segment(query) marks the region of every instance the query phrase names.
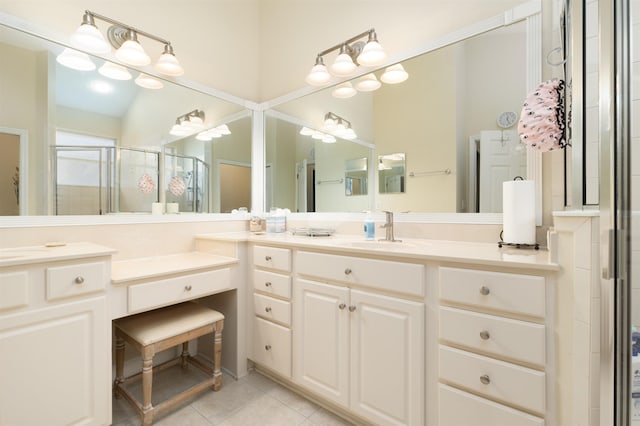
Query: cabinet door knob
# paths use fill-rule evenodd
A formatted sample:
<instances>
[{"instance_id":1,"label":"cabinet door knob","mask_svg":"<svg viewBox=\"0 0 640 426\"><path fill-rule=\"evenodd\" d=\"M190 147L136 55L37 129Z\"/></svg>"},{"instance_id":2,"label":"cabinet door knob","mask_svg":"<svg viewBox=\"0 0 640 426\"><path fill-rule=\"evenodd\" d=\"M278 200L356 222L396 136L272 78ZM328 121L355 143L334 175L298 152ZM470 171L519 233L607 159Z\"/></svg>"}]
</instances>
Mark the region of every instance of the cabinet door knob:
<instances>
[{"instance_id":1,"label":"cabinet door knob","mask_svg":"<svg viewBox=\"0 0 640 426\"><path fill-rule=\"evenodd\" d=\"M480 376L480 382L485 385L487 385L491 383L490 378L487 374Z\"/></svg>"},{"instance_id":2,"label":"cabinet door knob","mask_svg":"<svg viewBox=\"0 0 640 426\"><path fill-rule=\"evenodd\" d=\"M266 351L270 351L271 349L271 345L267 344L266 346L265 344L265 349Z\"/></svg>"},{"instance_id":3,"label":"cabinet door knob","mask_svg":"<svg viewBox=\"0 0 640 426\"><path fill-rule=\"evenodd\" d=\"M271 261L272 259L272 257L268 255L266 257L265 255L265 260L267 261Z\"/></svg>"},{"instance_id":4,"label":"cabinet door knob","mask_svg":"<svg viewBox=\"0 0 640 426\"><path fill-rule=\"evenodd\" d=\"M482 286L480 289L480 294L485 296L490 294L490 288L486 286Z\"/></svg>"},{"instance_id":5,"label":"cabinet door knob","mask_svg":"<svg viewBox=\"0 0 640 426\"><path fill-rule=\"evenodd\" d=\"M187 291L191 291L192 290L192 286L191 285L187 285L183 288Z\"/></svg>"},{"instance_id":6,"label":"cabinet door knob","mask_svg":"<svg viewBox=\"0 0 640 426\"><path fill-rule=\"evenodd\" d=\"M488 340L490 337L490 333L488 331L484 330L482 331L481 331L479 335L482 340Z\"/></svg>"},{"instance_id":7,"label":"cabinet door knob","mask_svg":"<svg viewBox=\"0 0 640 426\"><path fill-rule=\"evenodd\" d=\"M265 282L265 286L267 287L271 287L272 285L272 283L270 282Z\"/></svg>"},{"instance_id":8,"label":"cabinet door knob","mask_svg":"<svg viewBox=\"0 0 640 426\"><path fill-rule=\"evenodd\" d=\"M340 310L344 310L346 308L346 304L342 303L340 303L338 307Z\"/></svg>"},{"instance_id":9,"label":"cabinet door knob","mask_svg":"<svg viewBox=\"0 0 640 426\"><path fill-rule=\"evenodd\" d=\"M74 279L74 283L79 284L83 284L85 280L82 276L78 276Z\"/></svg>"},{"instance_id":10,"label":"cabinet door knob","mask_svg":"<svg viewBox=\"0 0 640 426\"><path fill-rule=\"evenodd\" d=\"M265 312L269 313L270 312L272 311L272 308L270 307L265 307Z\"/></svg>"},{"instance_id":11,"label":"cabinet door knob","mask_svg":"<svg viewBox=\"0 0 640 426\"><path fill-rule=\"evenodd\" d=\"M352 271L350 268L346 268L344 272L346 276L347 275L349 275L353 272Z\"/></svg>"},{"instance_id":12,"label":"cabinet door knob","mask_svg":"<svg viewBox=\"0 0 640 426\"><path fill-rule=\"evenodd\" d=\"M350 307L349 305L349 310L350 312L354 312L356 310L356 306L355 305L351 305Z\"/></svg>"}]
</instances>

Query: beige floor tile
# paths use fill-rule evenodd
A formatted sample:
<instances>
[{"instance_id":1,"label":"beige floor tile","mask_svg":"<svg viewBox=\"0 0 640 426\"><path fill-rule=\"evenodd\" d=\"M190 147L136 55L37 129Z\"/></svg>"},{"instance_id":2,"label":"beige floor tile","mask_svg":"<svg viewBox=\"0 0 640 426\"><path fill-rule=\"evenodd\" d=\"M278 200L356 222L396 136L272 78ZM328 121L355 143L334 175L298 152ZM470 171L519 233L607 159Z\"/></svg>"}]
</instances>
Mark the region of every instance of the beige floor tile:
<instances>
[{"instance_id":1,"label":"beige floor tile","mask_svg":"<svg viewBox=\"0 0 640 426\"><path fill-rule=\"evenodd\" d=\"M153 424L159 426L211 426L211 423L200 414L196 409L191 406L187 406L178 410L168 414L153 422Z\"/></svg>"},{"instance_id":2,"label":"beige floor tile","mask_svg":"<svg viewBox=\"0 0 640 426\"><path fill-rule=\"evenodd\" d=\"M212 423L217 424L223 421L232 414L261 396L263 393L255 387L250 385L243 380L238 381L232 380L227 380L223 385L220 391L203 394L203 395L191 404L195 409Z\"/></svg>"},{"instance_id":3,"label":"beige floor tile","mask_svg":"<svg viewBox=\"0 0 640 426\"><path fill-rule=\"evenodd\" d=\"M320 408L308 418L306 425L325 426L338 426L353 425L353 424L337 416L323 408Z\"/></svg>"},{"instance_id":4,"label":"beige floor tile","mask_svg":"<svg viewBox=\"0 0 640 426\"><path fill-rule=\"evenodd\" d=\"M303 415L288 407L276 399L268 395L263 395L238 411L224 421L220 426L296 426L302 424L306 419Z\"/></svg>"},{"instance_id":5,"label":"beige floor tile","mask_svg":"<svg viewBox=\"0 0 640 426\"><path fill-rule=\"evenodd\" d=\"M267 394L275 398L290 408L293 409L301 414L305 417L311 416L315 411L319 409L319 406L279 384L276 384Z\"/></svg>"}]
</instances>

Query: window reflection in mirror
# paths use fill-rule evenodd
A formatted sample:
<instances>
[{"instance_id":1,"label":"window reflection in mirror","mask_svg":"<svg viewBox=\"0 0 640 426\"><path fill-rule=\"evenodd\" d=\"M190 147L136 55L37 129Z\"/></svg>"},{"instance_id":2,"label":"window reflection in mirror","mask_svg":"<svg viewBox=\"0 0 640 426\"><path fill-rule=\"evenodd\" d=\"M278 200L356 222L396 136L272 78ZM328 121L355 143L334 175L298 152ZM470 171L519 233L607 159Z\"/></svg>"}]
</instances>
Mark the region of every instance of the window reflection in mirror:
<instances>
[{"instance_id":1,"label":"window reflection in mirror","mask_svg":"<svg viewBox=\"0 0 640 426\"><path fill-rule=\"evenodd\" d=\"M379 193L383 194L390 193L405 193L405 181L406 177L405 168L405 153L394 153L392 154L382 155L378 156L378 177Z\"/></svg>"},{"instance_id":2,"label":"window reflection in mirror","mask_svg":"<svg viewBox=\"0 0 640 426\"><path fill-rule=\"evenodd\" d=\"M345 161L345 195L347 196L368 195L368 169L367 164L368 160L365 156L361 158L349 159Z\"/></svg>"},{"instance_id":3,"label":"window reflection in mirror","mask_svg":"<svg viewBox=\"0 0 640 426\"><path fill-rule=\"evenodd\" d=\"M209 149L207 158L191 153L201 148L188 148L196 143L195 134L184 138L184 150L173 154L196 158L194 169L210 167L208 175L189 194L186 190L179 202L181 211L220 212L219 195L213 192L219 185L218 162L234 162L248 165L251 161L251 134L248 113L244 106L223 100L206 93L164 80L162 89L152 90L137 86L134 81L139 72L130 69L131 80L117 80L105 77L98 71L105 61L96 57L90 57L97 69L89 71L73 70L58 63L55 58L64 50L62 45L0 25L0 50L7 65L0 70L0 122L15 133L27 135L28 148L19 160L27 167L20 167L19 194L26 199L20 206L20 214L32 215L55 214L98 214L151 211L151 203L171 198L168 186L173 176L165 176L160 169L165 165L161 158L149 175L155 186L153 194L141 193L138 184L143 173L140 169L128 174L130 167L118 160L112 162L110 181L100 167L95 167L95 177L102 176L101 188L96 184L89 188L95 196L89 207L80 209L73 199L58 200L55 195L56 185L53 167L56 150L56 130L114 140L116 152L147 151L161 157L163 146L177 139L168 133L178 117L195 109L205 112L204 124L208 127L224 124L225 118L244 113L243 129L236 129L220 147ZM143 157L128 164L139 169L151 161ZM198 175L199 180L208 173L203 172ZM81 187L76 187L72 193L79 193ZM215 139L207 144L216 145ZM197 198L194 191L202 192ZM134 165L141 161L143 166Z\"/></svg>"}]
</instances>

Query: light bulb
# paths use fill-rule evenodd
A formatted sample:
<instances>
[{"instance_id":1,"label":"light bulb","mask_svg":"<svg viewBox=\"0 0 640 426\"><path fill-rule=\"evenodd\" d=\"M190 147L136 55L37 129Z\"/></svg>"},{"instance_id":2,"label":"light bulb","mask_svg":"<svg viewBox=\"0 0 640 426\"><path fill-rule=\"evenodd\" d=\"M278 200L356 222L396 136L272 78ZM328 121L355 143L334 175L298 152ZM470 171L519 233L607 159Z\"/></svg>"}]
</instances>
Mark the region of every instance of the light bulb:
<instances>
[{"instance_id":1,"label":"light bulb","mask_svg":"<svg viewBox=\"0 0 640 426\"><path fill-rule=\"evenodd\" d=\"M308 84L313 85L324 85L332 78L328 71L325 65L321 56L317 56L315 65L312 68L310 72L305 79Z\"/></svg>"},{"instance_id":2,"label":"light bulb","mask_svg":"<svg viewBox=\"0 0 640 426\"><path fill-rule=\"evenodd\" d=\"M74 46L92 53L106 53L111 50L110 46L104 38L102 34L95 25L93 17L86 13L83 17L83 22L79 28L70 36L71 42Z\"/></svg>"},{"instance_id":3,"label":"light bulb","mask_svg":"<svg viewBox=\"0 0 640 426\"><path fill-rule=\"evenodd\" d=\"M96 69L96 65L92 62L88 55L82 52L69 48L65 48L61 54L56 57L56 61L62 65L67 67L73 69L81 71L91 71Z\"/></svg>"},{"instance_id":4,"label":"light bulb","mask_svg":"<svg viewBox=\"0 0 640 426\"><path fill-rule=\"evenodd\" d=\"M350 82L345 82L336 86L336 87L332 92L333 97L342 99L349 98L353 96L357 93Z\"/></svg>"},{"instance_id":5,"label":"light bulb","mask_svg":"<svg viewBox=\"0 0 640 426\"><path fill-rule=\"evenodd\" d=\"M159 72L166 75L173 76L179 76L184 74L184 70L173 53L173 49L171 45L167 44L164 49L163 53L158 60L154 68Z\"/></svg>"},{"instance_id":6,"label":"light bulb","mask_svg":"<svg viewBox=\"0 0 640 426\"><path fill-rule=\"evenodd\" d=\"M117 80L130 80L132 77L127 68L117 64L107 61L97 70L100 74L106 77Z\"/></svg>"},{"instance_id":7,"label":"light bulb","mask_svg":"<svg viewBox=\"0 0 640 426\"><path fill-rule=\"evenodd\" d=\"M134 66L147 66L152 61L143 48L138 42L136 33L134 31L130 30L127 35L128 39L116 50L115 55L121 61Z\"/></svg>"},{"instance_id":8,"label":"light bulb","mask_svg":"<svg viewBox=\"0 0 640 426\"><path fill-rule=\"evenodd\" d=\"M339 76L348 76L352 74L357 69L357 65L353 61L351 57L346 53L340 53L336 58L334 62L331 66L331 70L334 75Z\"/></svg>"},{"instance_id":9,"label":"light bulb","mask_svg":"<svg viewBox=\"0 0 640 426\"><path fill-rule=\"evenodd\" d=\"M384 50L378 41L376 36L375 31L370 31L368 41L357 58L358 63L365 66L374 66L381 65L386 58L386 54Z\"/></svg>"},{"instance_id":10,"label":"light bulb","mask_svg":"<svg viewBox=\"0 0 640 426\"><path fill-rule=\"evenodd\" d=\"M369 73L357 79L355 86L355 88L359 91L365 92L372 91L376 90L381 87L381 84L373 73Z\"/></svg>"},{"instance_id":11,"label":"light bulb","mask_svg":"<svg viewBox=\"0 0 640 426\"><path fill-rule=\"evenodd\" d=\"M135 79L135 83L140 86L149 89L160 89L164 86L162 82L143 73L139 73L141 74Z\"/></svg>"},{"instance_id":12,"label":"light bulb","mask_svg":"<svg viewBox=\"0 0 640 426\"><path fill-rule=\"evenodd\" d=\"M384 83L391 84L395 84L400 83L408 79L408 74L403 68L402 64L399 63L386 68L385 72L382 74L381 79Z\"/></svg>"}]
</instances>

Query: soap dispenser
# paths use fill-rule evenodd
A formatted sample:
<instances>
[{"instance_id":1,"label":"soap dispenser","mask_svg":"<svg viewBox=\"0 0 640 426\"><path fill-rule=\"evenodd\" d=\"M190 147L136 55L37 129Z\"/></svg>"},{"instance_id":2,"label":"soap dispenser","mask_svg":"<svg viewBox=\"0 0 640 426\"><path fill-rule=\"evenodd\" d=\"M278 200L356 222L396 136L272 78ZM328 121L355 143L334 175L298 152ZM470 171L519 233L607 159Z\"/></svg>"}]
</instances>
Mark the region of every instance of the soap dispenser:
<instances>
[{"instance_id":1,"label":"soap dispenser","mask_svg":"<svg viewBox=\"0 0 640 426\"><path fill-rule=\"evenodd\" d=\"M367 211L365 216L364 227L365 239L368 240L374 240L375 238L375 224L372 213L369 211Z\"/></svg>"}]
</instances>

